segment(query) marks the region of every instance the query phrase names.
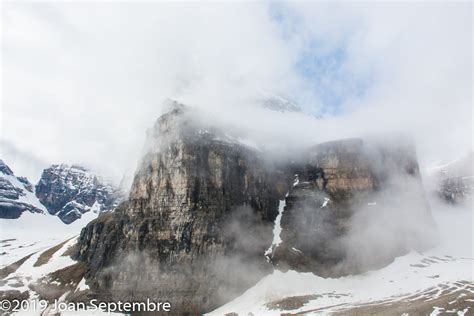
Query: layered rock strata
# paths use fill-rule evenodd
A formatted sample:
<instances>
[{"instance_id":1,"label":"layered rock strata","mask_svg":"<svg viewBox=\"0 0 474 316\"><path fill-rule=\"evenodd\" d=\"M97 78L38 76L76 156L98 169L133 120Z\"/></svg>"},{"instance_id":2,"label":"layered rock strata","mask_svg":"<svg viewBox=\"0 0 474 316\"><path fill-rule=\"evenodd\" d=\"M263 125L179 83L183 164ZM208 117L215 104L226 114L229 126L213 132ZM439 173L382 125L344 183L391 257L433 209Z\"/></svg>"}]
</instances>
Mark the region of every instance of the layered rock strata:
<instances>
[{"instance_id":1,"label":"layered rock strata","mask_svg":"<svg viewBox=\"0 0 474 316\"><path fill-rule=\"evenodd\" d=\"M288 193L281 221L281 243L271 254L271 260L277 268L283 270L292 269L300 271L311 272L324 276L338 276L357 273L382 266L412 249L422 250L432 246L436 239L434 224L424 192L414 147L408 142L387 145L367 143L359 139L350 139L321 144L316 146L309 151L307 164L299 170L297 183Z\"/></svg>"},{"instance_id":2,"label":"layered rock strata","mask_svg":"<svg viewBox=\"0 0 474 316\"><path fill-rule=\"evenodd\" d=\"M273 223L278 211L278 202L287 189L285 177L268 169L264 164L258 152L244 145L222 140L215 131L196 125L189 110L176 102L169 112L160 117L148 134L148 150L135 176L129 199L118 207L115 212L99 217L82 231L79 241L77 258L87 264L87 279L94 296L104 300L143 300L147 298L170 302L174 313L201 313L210 310L235 297L251 286L272 269L262 254L271 242Z\"/></svg>"}]
</instances>

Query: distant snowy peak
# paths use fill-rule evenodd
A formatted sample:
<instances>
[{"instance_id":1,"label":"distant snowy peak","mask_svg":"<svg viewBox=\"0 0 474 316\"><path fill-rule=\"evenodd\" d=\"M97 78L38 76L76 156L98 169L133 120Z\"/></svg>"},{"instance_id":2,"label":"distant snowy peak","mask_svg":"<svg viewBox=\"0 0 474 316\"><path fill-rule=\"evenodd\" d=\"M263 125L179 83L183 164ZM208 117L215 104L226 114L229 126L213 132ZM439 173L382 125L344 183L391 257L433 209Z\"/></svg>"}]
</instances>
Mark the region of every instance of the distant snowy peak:
<instances>
[{"instance_id":1,"label":"distant snowy peak","mask_svg":"<svg viewBox=\"0 0 474 316\"><path fill-rule=\"evenodd\" d=\"M471 204L474 190L474 174L473 169L474 157L474 153L471 152L465 157L446 163L441 164L432 168L429 172L429 175L434 178L436 185L436 191L440 197L450 203L456 204L463 203Z\"/></svg>"},{"instance_id":2,"label":"distant snowy peak","mask_svg":"<svg viewBox=\"0 0 474 316\"><path fill-rule=\"evenodd\" d=\"M24 212L39 213L46 213L46 209L35 196L33 185L24 177L17 177L12 170L4 161L0 159L0 218L5 218L10 219L19 218Z\"/></svg>"},{"instance_id":3,"label":"distant snowy peak","mask_svg":"<svg viewBox=\"0 0 474 316\"><path fill-rule=\"evenodd\" d=\"M442 177L456 177L469 175L473 175L474 152L472 152L461 158L448 162L439 164L435 166L430 169L430 173Z\"/></svg>"},{"instance_id":4,"label":"distant snowy peak","mask_svg":"<svg viewBox=\"0 0 474 316\"><path fill-rule=\"evenodd\" d=\"M277 95L266 95L258 101L265 108L275 111L284 113L287 112L301 112L302 110L297 104L287 99Z\"/></svg>"},{"instance_id":5,"label":"distant snowy peak","mask_svg":"<svg viewBox=\"0 0 474 316\"><path fill-rule=\"evenodd\" d=\"M85 213L91 211L95 213L100 213L114 209L123 198L123 192L99 176L95 174L88 169L78 165L57 164L50 167L44 170L40 180L36 186L36 195L45 206L50 213L59 217L64 223L69 224L80 218Z\"/></svg>"}]
</instances>

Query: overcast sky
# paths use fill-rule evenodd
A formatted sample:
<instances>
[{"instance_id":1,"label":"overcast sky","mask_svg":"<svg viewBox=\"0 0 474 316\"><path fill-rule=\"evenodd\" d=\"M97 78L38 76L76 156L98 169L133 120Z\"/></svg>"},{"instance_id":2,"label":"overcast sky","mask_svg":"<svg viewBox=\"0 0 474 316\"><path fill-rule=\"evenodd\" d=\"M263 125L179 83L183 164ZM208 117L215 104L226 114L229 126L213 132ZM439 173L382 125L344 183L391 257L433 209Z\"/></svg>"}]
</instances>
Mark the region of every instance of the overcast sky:
<instances>
[{"instance_id":1,"label":"overcast sky","mask_svg":"<svg viewBox=\"0 0 474 316\"><path fill-rule=\"evenodd\" d=\"M132 169L143 145L145 133L159 115L163 100L170 97L224 116L230 113L246 115L240 118L257 134L261 124L264 130L285 141L294 141L310 133L316 141L401 130L414 135L423 167L437 160L456 158L470 150L472 143L472 10L471 3L379 3L365 4L300 2L296 3L150 3L137 4L104 2L72 3L6 3L2 2L2 46L1 156L17 173L37 182L42 168L52 163L80 163L118 179L126 171ZM323 115L323 121L307 117L269 116L264 124L262 117L254 118L251 111L240 111L248 101L263 93L282 95L300 104L305 113Z\"/></svg>"}]
</instances>

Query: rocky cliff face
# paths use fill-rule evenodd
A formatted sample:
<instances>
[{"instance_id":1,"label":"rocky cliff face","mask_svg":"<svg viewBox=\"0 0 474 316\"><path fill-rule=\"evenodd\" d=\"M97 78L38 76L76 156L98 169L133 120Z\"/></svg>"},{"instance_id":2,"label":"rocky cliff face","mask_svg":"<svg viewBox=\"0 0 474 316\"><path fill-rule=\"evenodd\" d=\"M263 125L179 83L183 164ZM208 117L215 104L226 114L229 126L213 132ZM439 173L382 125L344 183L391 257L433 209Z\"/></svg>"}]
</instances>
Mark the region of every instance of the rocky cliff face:
<instances>
[{"instance_id":1,"label":"rocky cliff face","mask_svg":"<svg viewBox=\"0 0 474 316\"><path fill-rule=\"evenodd\" d=\"M115 212L100 217L83 229L79 240L77 258L87 264L87 278L93 295L105 300L112 299L142 300L148 298L170 301L175 313L191 312L198 313L210 310L238 295L255 283L272 268L262 255L272 240L273 223L278 211L278 201L287 189L285 176L267 169L257 152L244 145L226 140L217 131L202 126L193 119L188 109L174 102L170 111L159 118L154 126L148 133L149 152L144 158L135 176L129 199L118 207Z\"/></svg>"},{"instance_id":2,"label":"rocky cliff face","mask_svg":"<svg viewBox=\"0 0 474 316\"><path fill-rule=\"evenodd\" d=\"M114 209L123 198L123 193L107 182L100 180L97 176L81 166L74 165L70 166L63 164L59 165L53 165L43 171L41 178L36 187L36 195L42 204L45 205L50 214L57 215L64 223L68 224L80 218L85 212L92 211L98 213L108 211Z\"/></svg>"},{"instance_id":3,"label":"rocky cliff face","mask_svg":"<svg viewBox=\"0 0 474 316\"><path fill-rule=\"evenodd\" d=\"M24 177L16 177L13 172L6 163L0 160L0 218L6 218L10 219L19 218L23 212L43 213L47 210L41 204L35 196L33 185Z\"/></svg>"},{"instance_id":4,"label":"rocky cliff face","mask_svg":"<svg viewBox=\"0 0 474 316\"><path fill-rule=\"evenodd\" d=\"M371 145L359 139L353 139L327 143L316 146L309 151L307 164L301 167L297 175L297 180L287 195L281 221L281 244L277 246L269 256L276 267L283 270L291 269L312 272L324 276L337 276L357 273L385 265L411 249L425 249L434 242L434 226L429 207L425 199L414 147L405 143L401 145L390 144L390 148L382 145Z\"/></svg>"},{"instance_id":5,"label":"rocky cliff face","mask_svg":"<svg viewBox=\"0 0 474 316\"><path fill-rule=\"evenodd\" d=\"M113 212L101 216L81 231L76 258L86 264L86 277L92 296L104 300L140 301L147 298L170 302L175 313L200 313L208 311L239 295L275 267L284 270L310 271L323 276L337 276L364 271L381 266L412 249L424 249L432 245L435 228L425 199L414 148L410 143L400 142L389 146L352 139L317 145L287 166L276 168L257 151L202 123L197 114L180 104L173 103L170 111L160 117L148 133L147 152L135 175L129 198ZM275 237L272 231L277 232L281 225L281 233ZM278 236L282 242L274 243Z\"/></svg>"}]
</instances>

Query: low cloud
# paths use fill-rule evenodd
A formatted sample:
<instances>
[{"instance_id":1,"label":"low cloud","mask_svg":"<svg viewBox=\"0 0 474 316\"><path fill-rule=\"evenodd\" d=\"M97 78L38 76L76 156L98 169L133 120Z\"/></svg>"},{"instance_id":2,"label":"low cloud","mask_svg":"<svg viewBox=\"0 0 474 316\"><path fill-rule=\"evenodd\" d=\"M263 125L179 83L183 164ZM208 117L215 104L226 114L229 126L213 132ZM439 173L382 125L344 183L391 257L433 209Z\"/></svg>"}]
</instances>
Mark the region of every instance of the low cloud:
<instances>
[{"instance_id":1,"label":"low cloud","mask_svg":"<svg viewBox=\"0 0 474 316\"><path fill-rule=\"evenodd\" d=\"M228 123L238 126L246 137L253 138L270 148L287 145L285 151L291 151L294 143L307 144L339 138L402 131L412 135L416 139L422 167L439 160L459 157L472 147L472 16L470 3L382 3L378 4L320 3L146 3L138 4L116 3L54 3L3 3L2 60L3 92L1 118L1 138L24 152L32 152L39 160L51 163L81 163L119 179L127 171L134 170L144 142L145 131L160 114L162 101L169 97L204 109L224 125ZM310 115L273 113L252 106L259 97L268 93L281 95L299 103L305 113L323 115L323 120ZM42 170L32 171L25 160L2 149L2 156L19 173L36 179Z\"/></svg>"}]
</instances>

